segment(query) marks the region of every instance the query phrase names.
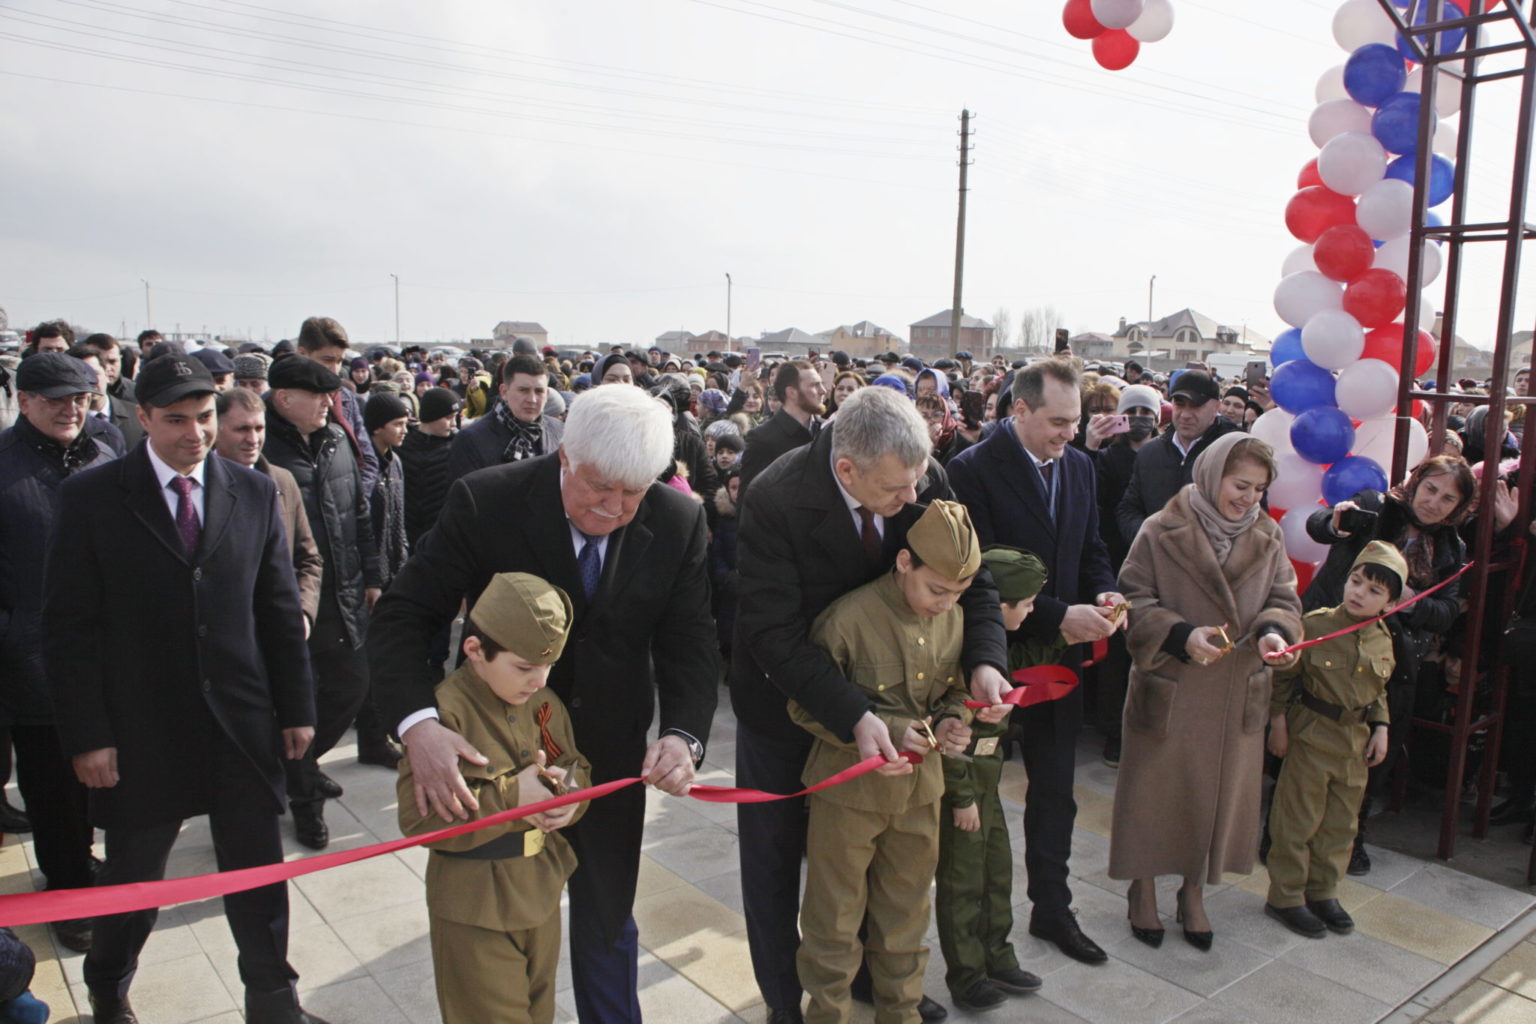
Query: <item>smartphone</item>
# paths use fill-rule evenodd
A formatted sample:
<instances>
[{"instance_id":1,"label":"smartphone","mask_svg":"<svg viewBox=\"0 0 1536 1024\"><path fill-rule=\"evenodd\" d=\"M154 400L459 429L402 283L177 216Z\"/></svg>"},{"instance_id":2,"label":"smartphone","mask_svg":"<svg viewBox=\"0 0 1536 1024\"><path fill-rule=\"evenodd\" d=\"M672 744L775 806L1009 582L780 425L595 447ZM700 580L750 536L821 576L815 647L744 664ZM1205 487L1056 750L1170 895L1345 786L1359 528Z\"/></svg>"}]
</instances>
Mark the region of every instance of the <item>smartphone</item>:
<instances>
[{"instance_id":1,"label":"smartphone","mask_svg":"<svg viewBox=\"0 0 1536 1024\"><path fill-rule=\"evenodd\" d=\"M829 395L833 390L837 369L836 365L827 360L823 360L820 368L818 372Z\"/></svg>"},{"instance_id":2,"label":"smartphone","mask_svg":"<svg viewBox=\"0 0 1536 1024\"><path fill-rule=\"evenodd\" d=\"M985 397L982 393L977 391L967 390L961 394L959 401L959 408L967 429L974 430L981 425L985 408Z\"/></svg>"},{"instance_id":3,"label":"smartphone","mask_svg":"<svg viewBox=\"0 0 1536 1024\"><path fill-rule=\"evenodd\" d=\"M1059 328L1055 330L1055 342L1054 353L1059 355L1071 353L1068 330L1063 328Z\"/></svg>"},{"instance_id":4,"label":"smartphone","mask_svg":"<svg viewBox=\"0 0 1536 1024\"><path fill-rule=\"evenodd\" d=\"M1253 360L1246 364L1244 376L1245 382L1249 387L1256 385L1262 385L1266 383L1266 362L1262 360Z\"/></svg>"},{"instance_id":5,"label":"smartphone","mask_svg":"<svg viewBox=\"0 0 1536 1024\"><path fill-rule=\"evenodd\" d=\"M1109 425L1104 432L1108 435L1116 435L1128 433L1130 429L1128 415L1118 414L1112 417Z\"/></svg>"},{"instance_id":6,"label":"smartphone","mask_svg":"<svg viewBox=\"0 0 1536 1024\"><path fill-rule=\"evenodd\" d=\"M1340 531L1352 534L1373 530L1379 514L1365 509L1355 508L1341 512L1339 526Z\"/></svg>"},{"instance_id":7,"label":"smartphone","mask_svg":"<svg viewBox=\"0 0 1536 1024\"><path fill-rule=\"evenodd\" d=\"M761 362L762 356L762 350L758 347L749 347L746 353L746 366L748 370L755 371Z\"/></svg>"}]
</instances>

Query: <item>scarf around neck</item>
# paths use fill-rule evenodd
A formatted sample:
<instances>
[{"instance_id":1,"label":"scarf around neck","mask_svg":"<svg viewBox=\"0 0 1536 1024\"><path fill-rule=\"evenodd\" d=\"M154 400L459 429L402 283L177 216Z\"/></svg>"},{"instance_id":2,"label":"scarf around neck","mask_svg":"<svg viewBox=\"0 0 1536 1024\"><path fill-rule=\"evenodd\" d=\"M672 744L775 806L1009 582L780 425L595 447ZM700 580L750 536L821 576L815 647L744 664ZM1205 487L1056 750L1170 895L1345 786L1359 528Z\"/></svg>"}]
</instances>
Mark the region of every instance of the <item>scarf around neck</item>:
<instances>
[{"instance_id":1,"label":"scarf around neck","mask_svg":"<svg viewBox=\"0 0 1536 1024\"><path fill-rule=\"evenodd\" d=\"M502 453L502 463L519 461L540 455L542 440L542 419L530 424L524 423L515 417L506 403L498 399L493 408L497 421L511 433L511 440Z\"/></svg>"},{"instance_id":2,"label":"scarf around neck","mask_svg":"<svg viewBox=\"0 0 1536 1024\"><path fill-rule=\"evenodd\" d=\"M1263 509L1256 502L1240 520L1231 520L1220 513L1217 503L1220 487L1232 449L1251 435L1234 430L1213 441L1195 460L1192 473L1193 483L1186 487L1191 506L1216 555L1218 563L1224 565L1237 538L1253 526Z\"/></svg>"}]
</instances>

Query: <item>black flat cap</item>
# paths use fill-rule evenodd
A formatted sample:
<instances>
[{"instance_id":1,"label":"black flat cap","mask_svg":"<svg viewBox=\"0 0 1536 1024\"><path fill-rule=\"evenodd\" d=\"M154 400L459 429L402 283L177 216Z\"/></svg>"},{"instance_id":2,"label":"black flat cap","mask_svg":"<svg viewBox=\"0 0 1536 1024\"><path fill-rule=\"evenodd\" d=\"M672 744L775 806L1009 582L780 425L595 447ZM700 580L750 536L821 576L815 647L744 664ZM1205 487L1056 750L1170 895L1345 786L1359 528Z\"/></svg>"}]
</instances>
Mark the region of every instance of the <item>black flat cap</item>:
<instances>
[{"instance_id":1,"label":"black flat cap","mask_svg":"<svg viewBox=\"0 0 1536 1024\"><path fill-rule=\"evenodd\" d=\"M289 389L319 393L329 393L339 390L343 384L338 376L314 360L297 356L292 356L276 361L268 371L268 383L272 390Z\"/></svg>"},{"instance_id":2,"label":"black flat cap","mask_svg":"<svg viewBox=\"0 0 1536 1024\"><path fill-rule=\"evenodd\" d=\"M231 374L235 372L233 361L221 351L210 348L203 348L194 351L191 355L203 363L212 375Z\"/></svg>"},{"instance_id":3,"label":"black flat cap","mask_svg":"<svg viewBox=\"0 0 1536 1024\"><path fill-rule=\"evenodd\" d=\"M50 398L60 398L83 393L100 393L94 370L83 361L59 352L48 352L33 355L23 360L16 371L16 386L18 390Z\"/></svg>"}]
</instances>

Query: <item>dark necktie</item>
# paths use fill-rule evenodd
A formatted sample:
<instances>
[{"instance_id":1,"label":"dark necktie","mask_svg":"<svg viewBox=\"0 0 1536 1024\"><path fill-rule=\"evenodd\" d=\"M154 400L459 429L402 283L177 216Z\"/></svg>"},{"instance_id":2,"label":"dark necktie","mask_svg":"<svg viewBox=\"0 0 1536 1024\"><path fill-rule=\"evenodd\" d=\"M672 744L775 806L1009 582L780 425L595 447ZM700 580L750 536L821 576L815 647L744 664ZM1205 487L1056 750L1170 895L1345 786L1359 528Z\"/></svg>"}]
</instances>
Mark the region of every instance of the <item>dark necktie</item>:
<instances>
[{"instance_id":1,"label":"dark necktie","mask_svg":"<svg viewBox=\"0 0 1536 1024\"><path fill-rule=\"evenodd\" d=\"M875 515L872 511L862 506L858 506L855 510L859 515L861 522L860 536L867 559L871 562L878 562L882 553L882 540L876 527L874 519Z\"/></svg>"},{"instance_id":2,"label":"dark necktie","mask_svg":"<svg viewBox=\"0 0 1536 1024\"><path fill-rule=\"evenodd\" d=\"M582 534L585 542L578 556L578 567L584 592L588 600L592 599L598 589L602 572L602 559L600 549L601 538Z\"/></svg>"},{"instance_id":3,"label":"dark necktie","mask_svg":"<svg viewBox=\"0 0 1536 1024\"><path fill-rule=\"evenodd\" d=\"M188 557L195 555L200 538L201 524L191 496L195 483L191 478L177 475L170 481L170 485L179 495L176 518L176 525Z\"/></svg>"},{"instance_id":4,"label":"dark necktie","mask_svg":"<svg viewBox=\"0 0 1536 1024\"><path fill-rule=\"evenodd\" d=\"M1047 500L1047 511L1050 518L1054 523L1056 512L1054 501L1053 476L1056 463L1053 459L1039 467Z\"/></svg>"}]
</instances>

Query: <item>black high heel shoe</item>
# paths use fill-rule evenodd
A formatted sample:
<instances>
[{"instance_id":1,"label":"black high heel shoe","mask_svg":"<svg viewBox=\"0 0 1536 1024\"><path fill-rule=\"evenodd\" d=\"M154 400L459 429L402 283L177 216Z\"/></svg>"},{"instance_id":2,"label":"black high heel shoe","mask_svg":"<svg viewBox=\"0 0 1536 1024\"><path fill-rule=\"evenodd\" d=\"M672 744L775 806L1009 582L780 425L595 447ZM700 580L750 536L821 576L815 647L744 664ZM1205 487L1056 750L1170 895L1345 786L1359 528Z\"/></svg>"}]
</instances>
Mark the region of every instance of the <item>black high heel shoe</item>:
<instances>
[{"instance_id":1,"label":"black high heel shoe","mask_svg":"<svg viewBox=\"0 0 1536 1024\"><path fill-rule=\"evenodd\" d=\"M1153 948L1159 948L1165 935L1164 927L1150 928L1142 928L1134 925L1132 909L1128 906L1127 915L1133 936L1140 941ZM1128 902L1133 898L1129 890L1127 896ZM1131 889L1135 888L1134 881Z\"/></svg>"},{"instance_id":2,"label":"black high heel shoe","mask_svg":"<svg viewBox=\"0 0 1536 1024\"><path fill-rule=\"evenodd\" d=\"M1213 931L1192 931L1186 927L1183 930L1183 936L1188 943L1203 952L1207 952L1211 950L1213 943ZM1184 917L1183 902L1183 890L1181 889L1176 896L1177 907L1176 916L1176 923L1183 924Z\"/></svg>"}]
</instances>

